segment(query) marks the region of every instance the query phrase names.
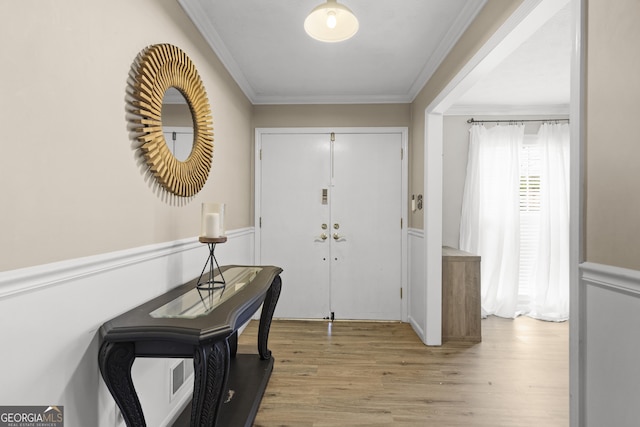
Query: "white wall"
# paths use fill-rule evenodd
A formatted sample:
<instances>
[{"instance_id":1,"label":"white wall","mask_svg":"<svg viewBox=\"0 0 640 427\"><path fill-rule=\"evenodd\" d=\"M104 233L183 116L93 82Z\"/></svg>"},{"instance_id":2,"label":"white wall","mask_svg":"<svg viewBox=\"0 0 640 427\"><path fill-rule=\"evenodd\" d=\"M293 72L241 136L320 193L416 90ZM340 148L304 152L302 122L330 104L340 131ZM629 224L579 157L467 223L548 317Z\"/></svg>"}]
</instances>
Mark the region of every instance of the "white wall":
<instances>
[{"instance_id":1,"label":"white wall","mask_svg":"<svg viewBox=\"0 0 640 427\"><path fill-rule=\"evenodd\" d=\"M115 426L115 403L103 382L98 369L99 328L106 321L199 275L208 254L206 246L199 243L196 238L181 240L23 269L0 273L0 342L4 343L2 352L0 401L4 405L63 405L66 425L108 427ZM149 426L166 425L190 397L191 384L183 389L178 399L170 402L169 369L174 360L162 359L138 359L133 366L133 377ZM253 228L230 231L228 243L216 247L216 256L222 264L253 264Z\"/></svg>"},{"instance_id":2,"label":"white wall","mask_svg":"<svg viewBox=\"0 0 640 427\"><path fill-rule=\"evenodd\" d=\"M640 329L640 271L592 263L581 264L580 291L584 298L583 313L579 320L584 356L582 385L584 384L582 409L584 416L584 426L597 426L614 425L620 427L627 427L637 426L640 418L640 406L638 405L640 369L637 356L640 352L640 341L636 338Z\"/></svg>"}]
</instances>

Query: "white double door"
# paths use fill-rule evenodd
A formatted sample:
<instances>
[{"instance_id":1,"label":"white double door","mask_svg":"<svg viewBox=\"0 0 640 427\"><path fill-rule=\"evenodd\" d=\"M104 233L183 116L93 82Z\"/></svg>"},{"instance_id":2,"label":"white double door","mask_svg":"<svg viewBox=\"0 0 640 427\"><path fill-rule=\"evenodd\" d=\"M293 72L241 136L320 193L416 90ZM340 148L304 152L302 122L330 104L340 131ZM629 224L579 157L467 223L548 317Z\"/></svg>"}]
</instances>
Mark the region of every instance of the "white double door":
<instances>
[{"instance_id":1,"label":"white double door","mask_svg":"<svg viewBox=\"0 0 640 427\"><path fill-rule=\"evenodd\" d=\"M259 219L259 257L261 264L272 264L282 267L283 288L275 313L275 317L395 320L401 319L403 197L402 132L383 133L261 133L260 138L261 151L258 207Z\"/></svg>"}]
</instances>

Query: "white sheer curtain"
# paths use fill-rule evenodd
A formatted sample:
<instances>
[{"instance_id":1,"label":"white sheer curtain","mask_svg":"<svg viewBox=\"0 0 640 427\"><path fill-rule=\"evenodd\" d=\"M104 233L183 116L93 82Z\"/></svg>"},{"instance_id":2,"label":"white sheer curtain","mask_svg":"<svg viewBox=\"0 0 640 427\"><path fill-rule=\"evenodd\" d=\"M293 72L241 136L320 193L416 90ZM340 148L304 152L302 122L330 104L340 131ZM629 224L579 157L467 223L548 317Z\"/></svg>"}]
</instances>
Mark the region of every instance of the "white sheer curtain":
<instances>
[{"instance_id":1,"label":"white sheer curtain","mask_svg":"<svg viewBox=\"0 0 640 427\"><path fill-rule=\"evenodd\" d=\"M465 183L460 232L460 249L481 255L481 292L483 315L493 314L503 317L515 317L518 299L519 244L519 149L524 137L524 125L497 126L490 128L475 124L470 130L470 139L467 176Z\"/></svg>"},{"instance_id":2,"label":"white sheer curtain","mask_svg":"<svg viewBox=\"0 0 640 427\"><path fill-rule=\"evenodd\" d=\"M527 307L518 306L520 241L520 184L519 155L524 137L524 125L495 126L488 129L480 125L471 126L467 174L464 191L460 232L460 249L481 255L481 293L483 314L512 318L522 314L545 320L561 321L568 319L569 281L569 126L565 124L542 124L535 143L540 145L541 160L540 171L540 215L539 244L536 254L531 275L525 285L529 288L529 303Z\"/></svg>"},{"instance_id":3,"label":"white sheer curtain","mask_svg":"<svg viewBox=\"0 0 640 427\"><path fill-rule=\"evenodd\" d=\"M541 190L539 247L537 257L534 263L529 284L532 297L529 316L545 320L558 321L567 320L569 315L569 152L569 124L550 124L544 123L538 133L538 141L541 151Z\"/></svg>"}]
</instances>

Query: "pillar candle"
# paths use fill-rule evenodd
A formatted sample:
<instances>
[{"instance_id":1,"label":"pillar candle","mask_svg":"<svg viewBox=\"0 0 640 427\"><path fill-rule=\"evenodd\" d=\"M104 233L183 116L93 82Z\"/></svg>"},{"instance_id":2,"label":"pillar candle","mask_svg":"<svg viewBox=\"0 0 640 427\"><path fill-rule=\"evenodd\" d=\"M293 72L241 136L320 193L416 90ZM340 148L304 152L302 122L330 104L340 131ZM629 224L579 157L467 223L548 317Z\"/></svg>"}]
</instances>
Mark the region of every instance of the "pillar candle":
<instances>
[{"instance_id":1,"label":"pillar candle","mask_svg":"<svg viewBox=\"0 0 640 427\"><path fill-rule=\"evenodd\" d=\"M218 213L207 213L205 217L205 237L211 238L215 238L220 237L220 218Z\"/></svg>"}]
</instances>

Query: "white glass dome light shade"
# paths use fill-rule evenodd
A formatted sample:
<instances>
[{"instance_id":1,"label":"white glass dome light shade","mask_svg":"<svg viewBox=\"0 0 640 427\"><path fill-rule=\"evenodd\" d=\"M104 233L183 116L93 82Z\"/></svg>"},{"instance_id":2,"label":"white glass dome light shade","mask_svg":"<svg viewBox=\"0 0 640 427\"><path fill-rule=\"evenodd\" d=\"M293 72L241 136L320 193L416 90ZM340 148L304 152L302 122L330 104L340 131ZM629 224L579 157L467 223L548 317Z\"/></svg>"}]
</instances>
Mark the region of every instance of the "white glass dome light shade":
<instances>
[{"instance_id":1,"label":"white glass dome light shade","mask_svg":"<svg viewBox=\"0 0 640 427\"><path fill-rule=\"evenodd\" d=\"M338 42L346 40L350 38L357 33L359 26L358 20L349 8L340 4L335 0L328 0L327 2L320 5L313 9L305 20L304 25L305 31L314 39L325 42Z\"/></svg>"}]
</instances>

